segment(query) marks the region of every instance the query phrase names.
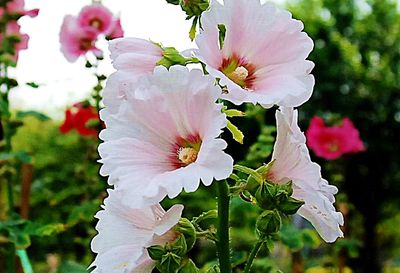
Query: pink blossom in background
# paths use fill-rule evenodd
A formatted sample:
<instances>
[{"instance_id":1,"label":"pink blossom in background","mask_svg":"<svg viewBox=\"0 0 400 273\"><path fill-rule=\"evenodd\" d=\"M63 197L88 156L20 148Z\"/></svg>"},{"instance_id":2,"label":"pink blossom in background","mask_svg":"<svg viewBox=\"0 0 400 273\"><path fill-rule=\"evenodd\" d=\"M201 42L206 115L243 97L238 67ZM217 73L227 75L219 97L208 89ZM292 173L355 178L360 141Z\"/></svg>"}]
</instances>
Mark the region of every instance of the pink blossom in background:
<instances>
[{"instance_id":1,"label":"pink blossom in background","mask_svg":"<svg viewBox=\"0 0 400 273\"><path fill-rule=\"evenodd\" d=\"M335 200L334 196L338 191L336 187L327 183L329 182L321 177L321 169L319 165L311 161L306 144L306 139L297 124L298 117L298 112L292 108L281 108L276 111L277 129L277 137L272 156L272 165L267 174L267 178L270 182L277 183L282 183L293 182L293 197L297 199L306 202L297 213L312 223L322 238L327 242L333 242L339 237L344 237L340 227L344 222L342 214L336 210L333 204Z\"/></svg>"},{"instance_id":2,"label":"pink blossom in background","mask_svg":"<svg viewBox=\"0 0 400 273\"><path fill-rule=\"evenodd\" d=\"M20 25L15 21L11 21L7 23L6 28L6 35L9 36L13 36L17 39L19 40L15 45L14 47L15 51L13 56L11 56L12 60L17 63L18 59L20 50L28 49L28 45L29 37L27 34L22 34L20 31ZM1 45L3 38L3 36L0 32L0 45Z\"/></svg>"},{"instance_id":3,"label":"pink blossom in background","mask_svg":"<svg viewBox=\"0 0 400 273\"><path fill-rule=\"evenodd\" d=\"M91 243L91 248L97 255L90 267L94 267L93 273L151 273L157 263L149 257L146 248L153 245L162 245L173 242L178 237L179 233L172 228L179 222L183 209L183 205L178 204L173 206L166 212L159 204L139 209L133 209L123 204L114 191L108 189L109 197L105 199L103 209L97 213L95 217L99 219L95 229L99 232L93 239Z\"/></svg>"},{"instance_id":4,"label":"pink blossom in background","mask_svg":"<svg viewBox=\"0 0 400 273\"><path fill-rule=\"evenodd\" d=\"M35 17L38 15L39 11L39 9L25 10L25 1L23 0L14 0L7 2L6 7L6 9L7 13L21 15L19 16L24 16L26 15L31 17ZM0 8L0 15L4 12L3 8Z\"/></svg>"},{"instance_id":5,"label":"pink blossom in background","mask_svg":"<svg viewBox=\"0 0 400 273\"><path fill-rule=\"evenodd\" d=\"M306 133L308 139L307 143L311 150L313 150L317 156L330 160L336 159L347 153L355 153L365 151L365 146L360 138L359 131L354 126L352 122L349 118L344 118L339 125L328 127L325 125L324 120L320 117L315 117L311 119L310 125Z\"/></svg>"},{"instance_id":6,"label":"pink blossom in background","mask_svg":"<svg viewBox=\"0 0 400 273\"><path fill-rule=\"evenodd\" d=\"M69 62L73 62L77 60L80 56L84 55L88 52L93 52L97 56L102 55L102 51L96 47L95 43L97 38L97 33L91 29L81 28L78 23L75 17L67 14L64 19L60 32L60 36L61 50L65 57Z\"/></svg>"},{"instance_id":7,"label":"pink blossom in background","mask_svg":"<svg viewBox=\"0 0 400 273\"><path fill-rule=\"evenodd\" d=\"M78 16L77 19L79 26L86 29L90 29L98 34L102 33L106 33L110 32L113 26L114 20L113 15L110 10L101 4L97 3L83 7Z\"/></svg>"},{"instance_id":8,"label":"pink blossom in background","mask_svg":"<svg viewBox=\"0 0 400 273\"><path fill-rule=\"evenodd\" d=\"M98 120L99 116L95 108L91 106L84 107L82 103L76 103L70 108L66 110L65 115L65 119L63 123L59 128L61 133L65 134L75 129L80 135L85 136L97 136L97 130L94 128L88 128L87 125L88 121L93 120Z\"/></svg>"},{"instance_id":9,"label":"pink blossom in background","mask_svg":"<svg viewBox=\"0 0 400 273\"><path fill-rule=\"evenodd\" d=\"M115 39L117 38L121 38L124 36L124 32L122 27L120 18L116 18L118 19L115 19L112 25L112 27L108 33L106 33L106 39L109 40Z\"/></svg>"},{"instance_id":10,"label":"pink blossom in background","mask_svg":"<svg viewBox=\"0 0 400 273\"><path fill-rule=\"evenodd\" d=\"M83 7L77 17L70 15L65 16L60 32L61 51L69 62L74 62L81 56L91 51L96 57L102 57L102 51L96 47L96 43L100 36L101 36L109 40L122 37L123 35L123 30L121 24L120 18L114 17L112 13L102 4L96 3L91 5Z\"/></svg>"},{"instance_id":11,"label":"pink blossom in background","mask_svg":"<svg viewBox=\"0 0 400 273\"><path fill-rule=\"evenodd\" d=\"M201 24L202 28L196 40L199 49L196 54L202 61L206 63L208 72L214 77L219 78L222 86L227 85L228 92L221 97L237 104L245 102L258 103L267 108L275 104L281 106L299 106L309 99L312 93L314 84L314 78L310 73L314 66L313 62L306 60L313 47L313 40L303 31L303 22L293 19L289 12L280 9L270 2L263 4L258 0L224 0L224 6L216 0L212 0L208 11L204 12L201 17ZM225 38L221 49L219 30L223 25L226 29Z\"/></svg>"},{"instance_id":12,"label":"pink blossom in background","mask_svg":"<svg viewBox=\"0 0 400 273\"><path fill-rule=\"evenodd\" d=\"M215 84L214 78L208 75L204 76L201 70L195 69L190 71L184 66L173 66L168 70L162 66L157 66L152 74L144 75L135 84L128 87L125 100L121 100L118 112L111 114L106 108L100 111L101 119L106 123L106 128L100 134L100 138L105 141L99 145L99 153L103 164L99 173L104 176L109 176L108 180L109 184L114 185L116 193L120 195L124 203L132 207L141 207L158 203L167 196L174 199L183 189L187 192L193 192L197 190L201 183L208 187L214 180L221 180L229 177L233 170L233 158L224 152L227 143L219 137L227 122L226 116L221 111L222 105L216 102L221 91Z\"/></svg>"}]
</instances>

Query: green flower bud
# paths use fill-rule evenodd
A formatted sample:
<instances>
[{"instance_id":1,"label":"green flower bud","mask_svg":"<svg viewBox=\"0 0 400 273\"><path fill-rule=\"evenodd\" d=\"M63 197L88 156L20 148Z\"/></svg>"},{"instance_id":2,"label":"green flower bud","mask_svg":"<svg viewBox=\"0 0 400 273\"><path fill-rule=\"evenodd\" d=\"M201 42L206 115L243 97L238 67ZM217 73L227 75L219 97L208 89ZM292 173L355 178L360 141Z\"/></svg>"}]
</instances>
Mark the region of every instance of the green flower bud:
<instances>
[{"instance_id":1,"label":"green flower bud","mask_svg":"<svg viewBox=\"0 0 400 273\"><path fill-rule=\"evenodd\" d=\"M289 197L288 199L283 202L282 201L279 205L279 210L284 213L288 215L291 215L296 213L303 204L304 206L304 201L302 201Z\"/></svg>"},{"instance_id":2,"label":"green flower bud","mask_svg":"<svg viewBox=\"0 0 400 273\"><path fill-rule=\"evenodd\" d=\"M169 3L175 5L179 5L179 0L165 0Z\"/></svg>"},{"instance_id":3,"label":"green flower bud","mask_svg":"<svg viewBox=\"0 0 400 273\"><path fill-rule=\"evenodd\" d=\"M151 259L157 261L159 261L163 258L161 257L167 253L167 252L164 246L156 245L155 245L147 248L148 253Z\"/></svg>"},{"instance_id":4,"label":"green flower bud","mask_svg":"<svg viewBox=\"0 0 400 273\"><path fill-rule=\"evenodd\" d=\"M191 259L187 259L189 260L186 260L182 267L179 269L178 273L199 273L199 269L197 267Z\"/></svg>"},{"instance_id":5,"label":"green flower bud","mask_svg":"<svg viewBox=\"0 0 400 273\"><path fill-rule=\"evenodd\" d=\"M158 268L160 272L165 273L175 273L179 269L181 264L182 258L175 254L171 252L169 252L162 256L160 263L157 263L157 270Z\"/></svg>"},{"instance_id":6,"label":"green flower bud","mask_svg":"<svg viewBox=\"0 0 400 273\"><path fill-rule=\"evenodd\" d=\"M196 241L196 231L192 223L186 218L181 218L177 225L174 228L174 230L178 232L183 234L187 247L187 251L189 251L194 245Z\"/></svg>"},{"instance_id":7,"label":"green flower bud","mask_svg":"<svg viewBox=\"0 0 400 273\"><path fill-rule=\"evenodd\" d=\"M281 227L281 218L278 211L276 210L267 210L262 213L258 218L256 224L256 229L260 237L266 237L279 231Z\"/></svg>"},{"instance_id":8,"label":"green flower bud","mask_svg":"<svg viewBox=\"0 0 400 273\"><path fill-rule=\"evenodd\" d=\"M181 233L175 241L168 247L171 252L181 257L183 257L187 252L187 244L184 235Z\"/></svg>"},{"instance_id":9,"label":"green flower bud","mask_svg":"<svg viewBox=\"0 0 400 273\"><path fill-rule=\"evenodd\" d=\"M186 14L188 19L192 17L199 16L209 7L209 1L207 0L180 0L180 5L182 9Z\"/></svg>"},{"instance_id":10,"label":"green flower bud","mask_svg":"<svg viewBox=\"0 0 400 273\"><path fill-rule=\"evenodd\" d=\"M246 187L245 189L252 195L255 196L257 191L261 186L259 182L250 175L249 176L247 180Z\"/></svg>"},{"instance_id":11,"label":"green flower bud","mask_svg":"<svg viewBox=\"0 0 400 273\"><path fill-rule=\"evenodd\" d=\"M256 199L259 206L264 209L267 210L271 210L275 208L276 208L276 197L275 199L277 192L277 185L265 182L258 189L255 194Z\"/></svg>"}]
</instances>

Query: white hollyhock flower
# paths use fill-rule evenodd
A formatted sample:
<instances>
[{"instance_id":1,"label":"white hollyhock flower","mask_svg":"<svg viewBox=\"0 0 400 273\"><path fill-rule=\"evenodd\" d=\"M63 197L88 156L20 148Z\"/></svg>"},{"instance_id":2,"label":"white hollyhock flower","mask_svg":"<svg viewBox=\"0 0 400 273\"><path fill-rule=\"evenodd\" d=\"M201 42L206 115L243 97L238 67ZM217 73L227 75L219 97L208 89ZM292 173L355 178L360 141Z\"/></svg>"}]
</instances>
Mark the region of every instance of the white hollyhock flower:
<instances>
[{"instance_id":1,"label":"white hollyhock flower","mask_svg":"<svg viewBox=\"0 0 400 273\"><path fill-rule=\"evenodd\" d=\"M168 242L173 242L179 235L172 229L180 220L183 208L183 205L174 205L166 212L159 204L144 208L136 209L128 207L121 203L114 191L109 190L109 197L105 199L103 209L97 213L95 217L99 219L95 229L99 232L93 239L91 243L92 251L97 254L96 258L90 267L95 267L93 273L129 273L133 272L150 273L156 264L149 256L146 248L153 245L164 245Z\"/></svg>"},{"instance_id":2,"label":"white hollyhock flower","mask_svg":"<svg viewBox=\"0 0 400 273\"><path fill-rule=\"evenodd\" d=\"M109 44L110 55L114 67L117 71L110 75L108 79L102 95L104 104L110 112L114 113L118 111L118 108L122 100L124 100L131 84L133 84L137 81L139 77L148 73L152 73L157 64L163 57L163 51L161 47L150 41L138 38L118 38L110 41Z\"/></svg>"},{"instance_id":3,"label":"white hollyhock flower","mask_svg":"<svg viewBox=\"0 0 400 273\"><path fill-rule=\"evenodd\" d=\"M100 137L104 142L99 147L99 151L103 165L100 171L102 175L109 176L109 183L114 185L126 204L136 207L140 207L157 203L167 195L171 198L176 197L183 189L187 192L193 192L199 187L200 181L207 186L211 184L214 179L219 180L227 178L232 173L233 165L233 159L223 151L228 144L218 136L227 123L225 114L221 113L222 105L215 103L221 91L214 84L214 79L209 76L204 76L200 70L193 70L189 72L186 67L174 66L168 70L163 67L157 67L151 75L143 76L135 85L135 89L129 90L127 98L122 101L118 113L112 115L107 111L101 111L101 118L106 122L106 129L101 132Z\"/></svg>"},{"instance_id":4,"label":"white hollyhock flower","mask_svg":"<svg viewBox=\"0 0 400 273\"><path fill-rule=\"evenodd\" d=\"M288 11L281 10L270 2L261 4L259 0L224 0L224 6L215 0L211 0L210 9L202 14L200 34L195 38L198 46L197 57L207 65L207 69L212 76L221 79L219 84L228 86L228 93L222 97L238 105L244 102L258 103L265 107L270 107L275 104L281 106L299 106L310 98L314 84L314 78L310 73L314 66L313 62L306 60L313 47L313 42L303 30L302 21L294 20ZM225 30L225 38L221 49L219 32Z\"/></svg>"},{"instance_id":5,"label":"white hollyhock flower","mask_svg":"<svg viewBox=\"0 0 400 273\"><path fill-rule=\"evenodd\" d=\"M273 164L267 175L268 180L275 183L284 183L291 180L293 183L294 192L292 196L297 199L306 202L299 210L298 213L312 223L323 239L328 242L332 242L343 235L339 225L343 225L344 221L341 213L337 212L333 204L335 200L334 195L338 192L335 186L329 185L327 181L321 177L321 169L319 165L311 161L306 144L306 139L297 124L297 111L292 108L282 108L276 112L277 126L277 138L272 156Z\"/></svg>"}]
</instances>

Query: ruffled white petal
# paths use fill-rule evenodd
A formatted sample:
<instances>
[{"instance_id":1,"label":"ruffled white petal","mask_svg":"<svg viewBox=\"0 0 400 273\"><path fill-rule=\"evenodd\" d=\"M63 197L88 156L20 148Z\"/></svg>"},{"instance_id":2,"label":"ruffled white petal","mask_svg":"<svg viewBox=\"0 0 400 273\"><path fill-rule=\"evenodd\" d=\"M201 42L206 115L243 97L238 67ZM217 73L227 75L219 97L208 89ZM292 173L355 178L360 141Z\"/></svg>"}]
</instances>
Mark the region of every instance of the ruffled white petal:
<instances>
[{"instance_id":1,"label":"ruffled white petal","mask_svg":"<svg viewBox=\"0 0 400 273\"><path fill-rule=\"evenodd\" d=\"M188 193L197 190L201 181L205 185L210 185L213 179L225 179L231 174L233 167L233 159L223 151L226 147L226 142L218 138L227 122L225 114L221 113L222 105L215 103L222 91L214 83L214 79L210 76L204 76L200 70L194 69L189 72L187 68L179 66L173 66L168 70L162 67L157 67L152 75L143 76L125 92L125 99L121 102L118 112L114 114L107 111L107 107L101 112L101 117L106 123L107 128L101 132L100 136L105 142L99 146L99 151L103 165L100 171L102 175L109 176L109 183L114 185L126 204L136 207L158 203L167 195L171 198L176 197L184 188ZM198 138L201 143L195 162L183 167L176 166L177 154L176 146L180 139L185 141L189 138Z\"/></svg>"},{"instance_id":2,"label":"ruffled white petal","mask_svg":"<svg viewBox=\"0 0 400 273\"><path fill-rule=\"evenodd\" d=\"M97 255L94 261L90 267L95 267L93 272L102 273L150 272L154 266L154 262L149 257L146 250L147 246L162 242L163 243L168 242L171 237L170 233L172 228L178 223L182 213L183 205L175 205L166 212L160 205L156 205L139 209L134 209L124 205L121 201L117 192L109 190L109 196L105 201L103 206L104 210L99 211L95 216L100 220L96 226L98 233L93 239L91 243L91 248Z\"/></svg>"},{"instance_id":3,"label":"ruffled white petal","mask_svg":"<svg viewBox=\"0 0 400 273\"><path fill-rule=\"evenodd\" d=\"M297 124L297 110L282 107L276 112L277 126L277 137L272 157L274 162L268 174L269 179L277 183L282 183L291 180L294 185L294 190L293 197L306 202L300 209L298 213L311 222L324 240L328 242L332 242L343 235L339 225L343 225L343 217L341 213L337 212L333 204L335 200L334 195L338 192L335 186L329 185L327 181L321 177L321 169L319 165L311 161L306 144L306 139Z\"/></svg>"},{"instance_id":4,"label":"ruffled white petal","mask_svg":"<svg viewBox=\"0 0 400 273\"><path fill-rule=\"evenodd\" d=\"M299 106L310 98L314 85L314 78L310 73L313 67L313 63L306 60L313 47L313 42L303 30L302 21L294 20L289 12L278 9L275 5L269 2L261 4L259 0L225 0L223 6L215 0L211 2L211 8L202 14L202 29L196 39L198 47L196 54L207 65L207 69L211 75L221 79L221 84L228 87L229 92L221 97L239 105L244 102L258 103L267 108L273 105L292 107ZM234 56L245 59L255 69L253 82L249 88L243 88L223 74L221 66L224 61ZM217 27L222 24L226 27L226 33L223 48L219 49L219 32Z\"/></svg>"}]
</instances>

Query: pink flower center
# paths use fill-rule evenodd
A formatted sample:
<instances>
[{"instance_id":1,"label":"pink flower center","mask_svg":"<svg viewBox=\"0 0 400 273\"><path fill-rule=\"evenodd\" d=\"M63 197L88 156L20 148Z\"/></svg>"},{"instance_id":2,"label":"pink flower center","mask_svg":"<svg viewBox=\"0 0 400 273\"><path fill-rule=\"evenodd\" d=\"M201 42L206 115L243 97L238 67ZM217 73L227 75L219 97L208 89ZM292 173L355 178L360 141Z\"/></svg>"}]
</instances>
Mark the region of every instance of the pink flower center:
<instances>
[{"instance_id":1,"label":"pink flower center","mask_svg":"<svg viewBox=\"0 0 400 273\"><path fill-rule=\"evenodd\" d=\"M328 145L328 150L331 152L336 152L338 151L340 147L339 148L339 143L336 141L332 141L334 142L328 143L327 147Z\"/></svg>"},{"instance_id":2,"label":"pink flower center","mask_svg":"<svg viewBox=\"0 0 400 273\"><path fill-rule=\"evenodd\" d=\"M227 59L223 59L222 63L218 69L231 80L243 88L249 91L254 85L255 77L254 72L255 74L255 67L246 60L246 58L240 57L234 55Z\"/></svg>"},{"instance_id":3,"label":"pink flower center","mask_svg":"<svg viewBox=\"0 0 400 273\"><path fill-rule=\"evenodd\" d=\"M185 138L178 137L172 149L172 155L170 158L172 164L175 169L187 166L193 163L197 160L198 155L202 142L199 136L197 135L191 135Z\"/></svg>"},{"instance_id":4,"label":"pink flower center","mask_svg":"<svg viewBox=\"0 0 400 273\"><path fill-rule=\"evenodd\" d=\"M101 20L97 18L94 18L90 20L89 25L93 27L98 30L101 30L102 28L102 26L103 24Z\"/></svg>"},{"instance_id":5,"label":"pink flower center","mask_svg":"<svg viewBox=\"0 0 400 273\"><path fill-rule=\"evenodd\" d=\"M79 46L80 50L85 51L89 50L89 49L93 48L94 44L94 41L90 39L86 38L82 38L79 42Z\"/></svg>"}]
</instances>

